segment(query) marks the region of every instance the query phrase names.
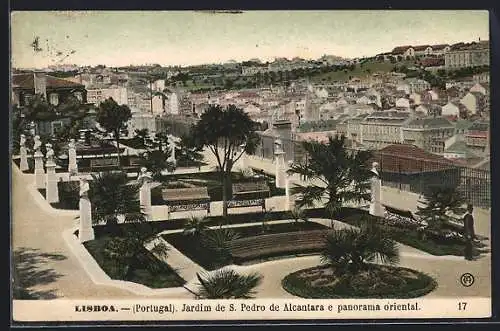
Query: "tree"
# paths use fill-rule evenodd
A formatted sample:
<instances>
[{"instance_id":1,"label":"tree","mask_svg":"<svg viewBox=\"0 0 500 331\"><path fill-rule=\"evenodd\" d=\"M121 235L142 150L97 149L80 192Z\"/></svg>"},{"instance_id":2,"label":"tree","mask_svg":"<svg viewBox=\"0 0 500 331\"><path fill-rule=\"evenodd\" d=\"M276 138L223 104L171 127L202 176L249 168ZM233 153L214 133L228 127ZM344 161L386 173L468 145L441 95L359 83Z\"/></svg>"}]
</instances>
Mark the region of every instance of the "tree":
<instances>
[{"instance_id":1,"label":"tree","mask_svg":"<svg viewBox=\"0 0 500 331\"><path fill-rule=\"evenodd\" d=\"M200 163L204 158L203 154L201 153L202 149L196 146L195 145L193 140L191 136L187 135L183 135L178 145L178 151L176 147L176 158L178 164L184 164L188 165L192 163Z\"/></svg>"},{"instance_id":2,"label":"tree","mask_svg":"<svg viewBox=\"0 0 500 331\"><path fill-rule=\"evenodd\" d=\"M171 149L167 149L165 150L149 150L143 154L143 157L141 161L141 165L147 168L152 174L153 179L158 180L162 177L161 172L165 170L172 172L176 167L173 162L168 161L168 159L171 155Z\"/></svg>"},{"instance_id":3,"label":"tree","mask_svg":"<svg viewBox=\"0 0 500 331\"><path fill-rule=\"evenodd\" d=\"M326 199L325 209L329 212L332 217L342 206L344 202L353 201L361 201L370 199L370 195L368 191L371 174L368 166L368 162L372 156L370 151L348 151L345 146L346 137L337 135L333 137L329 137L328 143L322 143L314 141L308 141L301 143L308 156L308 162L293 163L289 171L291 173L297 173L310 182L309 186L297 184L292 190L302 198L298 201L298 207L308 206L312 206L316 200L321 202ZM322 183L319 185L313 184L314 181Z\"/></svg>"},{"instance_id":4,"label":"tree","mask_svg":"<svg viewBox=\"0 0 500 331\"><path fill-rule=\"evenodd\" d=\"M121 167L120 158L120 143L119 145L120 131L126 127L126 123L132 116L130 108L126 105L118 105L112 98L108 98L100 104L97 112L96 119L100 126L108 132L113 134L116 142L118 163Z\"/></svg>"},{"instance_id":5,"label":"tree","mask_svg":"<svg viewBox=\"0 0 500 331\"><path fill-rule=\"evenodd\" d=\"M223 108L218 105L211 105L201 116L200 120L193 126L191 134L194 146L200 148L207 147L216 158L223 186L223 215L227 216L228 185L230 187L230 179L231 173L234 163L238 161L244 153L253 154L259 141L259 137L256 133L256 123L250 119L247 113L233 105Z\"/></svg>"},{"instance_id":6,"label":"tree","mask_svg":"<svg viewBox=\"0 0 500 331\"><path fill-rule=\"evenodd\" d=\"M146 127L145 129L141 129L135 130L135 134L134 139L136 139L141 143L143 147L146 147L147 143L149 142L150 138L149 130Z\"/></svg>"},{"instance_id":7,"label":"tree","mask_svg":"<svg viewBox=\"0 0 500 331\"><path fill-rule=\"evenodd\" d=\"M92 204L92 219L96 222L100 222L104 221L107 224L117 224L119 215L130 215L131 218L139 217L140 205L138 198L139 186L128 184L128 179L126 173L122 172L105 172L97 175L92 174L92 181L90 181L90 188L89 197Z\"/></svg>"},{"instance_id":8,"label":"tree","mask_svg":"<svg viewBox=\"0 0 500 331\"><path fill-rule=\"evenodd\" d=\"M238 233L229 228L225 228L219 227L219 228L206 233L201 237L202 245L213 253L213 257L214 263L220 266L224 265L231 261L232 257L231 252L231 241L238 239L240 236Z\"/></svg>"},{"instance_id":9,"label":"tree","mask_svg":"<svg viewBox=\"0 0 500 331\"><path fill-rule=\"evenodd\" d=\"M424 191L424 206L417 206L418 210L416 214L420 217L420 219L428 224L426 228L441 234L447 222L457 220L453 215L461 215L465 213L466 208L464 208L465 200L461 193L456 188L449 186L432 185L427 187L426 191Z\"/></svg>"},{"instance_id":10,"label":"tree","mask_svg":"<svg viewBox=\"0 0 500 331\"><path fill-rule=\"evenodd\" d=\"M307 222L309 221L309 219L306 214L304 209L296 206L291 211L291 215L296 225L298 225L300 221Z\"/></svg>"},{"instance_id":11,"label":"tree","mask_svg":"<svg viewBox=\"0 0 500 331\"><path fill-rule=\"evenodd\" d=\"M333 268L335 273L339 275L350 275L355 274L359 271L368 269L368 262L374 262L377 258L380 262L393 265L399 263L399 250L396 242L388 237L380 230L372 226L362 226L360 230L354 229L334 230L327 235L325 242L325 247L321 255L321 259L322 263L329 264Z\"/></svg>"},{"instance_id":12,"label":"tree","mask_svg":"<svg viewBox=\"0 0 500 331\"><path fill-rule=\"evenodd\" d=\"M255 288L261 284L263 277L262 275L255 273L247 275L240 275L233 270L227 269L220 269L212 273L202 276L197 273L197 277L200 284L199 287L198 296L205 299L245 299L252 298L255 293Z\"/></svg>"},{"instance_id":13,"label":"tree","mask_svg":"<svg viewBox=\"0 0 500 331\"><path fill-rule=\"evenodd\" d=\"M200 237L205 234L208 228L205 223L209 220L205 217L201 218L202 217L197 217L191 216L188 220L184 228L183 233L185 235L191 235L196 237Z\"/></svg>"}]
</instances>

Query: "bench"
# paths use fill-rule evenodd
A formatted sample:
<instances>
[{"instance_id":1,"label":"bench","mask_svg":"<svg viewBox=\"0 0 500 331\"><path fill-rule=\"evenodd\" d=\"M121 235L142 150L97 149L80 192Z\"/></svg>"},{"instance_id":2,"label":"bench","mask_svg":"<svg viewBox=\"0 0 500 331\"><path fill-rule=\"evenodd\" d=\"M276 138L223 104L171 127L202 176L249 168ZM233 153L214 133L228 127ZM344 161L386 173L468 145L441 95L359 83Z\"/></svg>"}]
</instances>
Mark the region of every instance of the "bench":
<instances>
[{"instance_id":1,"label":"bench","mask_svg":"<svg viewBox=\"0 0 500 331\"><path fill-rule=\"evenodd\" d=\"M417 227L421 225L421 221L409 210L396 208L388 205L383 205L385 209L386 213L385 218L389 224L394 225L407 225Z\"/></svg>"},{"instance_id":2,"label":"bench","mask_svg":"<svg viewBox=\"0 0 500 331\"><path fill-rule=\"evenodd\" d=\"M268 185L266 182L262 182L254 182L236 183L232 185L233 199L227 202L227 207L230 208L257 207L261 207L263 211L266 211L265 202L265 197L270 197L270 190Z\"/></svg>"},{"instance_id":3,"label":"bench","mask_svg":"<svg viewBox=\"0 0 500 331\"><path fill-rule=\"evenodd\" d=\"M235 262L240 262L265 257L280 255L317 252L322 250L325 245L325 238L330 230L323 230L302 231L262 235L233 240L230 245L231 253Z\"/></svg>"},{"instance_id":4,"label":"bench","mask_svg":"<svg viewBox=\"0 0 500 331\"><path fill-rule=\"evenodd\" d=\"M90 162L90 168L92 169L97 168L101 168L114 167L119 166L118 160L115 158L104 158L102 159L91 159Z\"/></svg>"},{"instance_id":5,"label":"bench","mask_svg":"<svg viewBox=\"0 0 500 331\"><path fill-rule=\"evenodd\" d=\"M193 188L182 188L166 189L162 189L162 197L168 207L168 215L172 212L181 212L193 210L207 210L207 213L210 214L210 199L207 187L195 187Z\"/></svg>"}]
</instances>

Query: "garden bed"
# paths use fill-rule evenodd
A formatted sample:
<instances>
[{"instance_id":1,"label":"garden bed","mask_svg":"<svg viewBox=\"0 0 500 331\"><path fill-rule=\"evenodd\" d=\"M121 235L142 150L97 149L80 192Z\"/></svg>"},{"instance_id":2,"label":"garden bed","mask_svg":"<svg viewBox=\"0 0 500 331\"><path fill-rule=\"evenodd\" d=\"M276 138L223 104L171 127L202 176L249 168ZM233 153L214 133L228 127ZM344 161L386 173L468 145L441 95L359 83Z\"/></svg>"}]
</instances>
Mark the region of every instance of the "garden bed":
<instances>
[{"instance_id":1,"label":"garden bed","mask_svg":"<svg viewBox=\"0 0 500 331\"><path fill-rule=\"evenodd\" d=\"M352 274L347 274L337 275L332 267L327 265L313 267L297 271L286 276L282 281L282 285L285 290L293 295L305 298L332 298L336 299L343 298L371 298L398 299L415 298L423 296L434 290L437 286L436 281L431 277L418 271L406 268L372 264L368 264L366 270L362 270Z\"/></svg>"},{"instance_id":2,"label":"garden bed","mask_svg":"<svg viewBox=\"0 0 500 331\"><path fill-rule=\"evenodd\" d=\"M398 242L421 250L430 254L440 256L447 255L464 256L465 242L457 238L446 238L437 236L430 233L426 234L425 239L420 235L416 228L401 227L386 224L383 218L372 216L366 211L353 208L346 208L351 210L351 212L347 212L345 217L338 218L338 220L354 226L359 226L365 222L376 224L391 238ZM479 255L479 249L486 246L481 243L476 245L474 251L474 255Z\"/></svg>"},{"instance_id":3,"label":"garden bed","mask_svg":"<svg viewBox=\"0 0 500 331\"><path fill-rule=\"evenodd\" d=\"M113 279L123 280L138 283L153 288L160 288L179 287L185 285L185 280L180 277L169 265L159 260L145 248L141 254L144 254L147 258L150 264L150 268L142 267L135 267L129 272L129 276L125 279L120 278L114 265L113 261L111 261L104 256L103 252L107 243L112 238L106 236L91 241L85 242L84 245L88 251L107 275Z\"/></svg>"},{"instance_id":4,"label":"garden bed","mask_svg":"<svg viewBox=\"0 0 500 331\"><path fill-rule=\"evenodd\" d=\"M190 235L186 235L181 232L163 235L162 237L185 255L201 266L208 270L213 270L229 264L236 263L241 264L244 262L248 263L250 261L235 261L231 258L222 263L213 259L216 253L203 245L201 236L194 238ZM262 225L257 225L253 226L230 228L239 235L239 239L255 237L260 237L264 235L302 231L310 231L328 229L320 224L312 222L298 222L300 223L291 222L291 223L271 224L265 225L265 233ZM296 251L290 252L280 255L288 255L301 253L300 247L297 247ZM262 258L272 257L277 255L267 254L262 251ZM209 235L212 230L207 230L205 235ZM259 260L255 258L251 260Z\"/></svg>"}]
</instances>

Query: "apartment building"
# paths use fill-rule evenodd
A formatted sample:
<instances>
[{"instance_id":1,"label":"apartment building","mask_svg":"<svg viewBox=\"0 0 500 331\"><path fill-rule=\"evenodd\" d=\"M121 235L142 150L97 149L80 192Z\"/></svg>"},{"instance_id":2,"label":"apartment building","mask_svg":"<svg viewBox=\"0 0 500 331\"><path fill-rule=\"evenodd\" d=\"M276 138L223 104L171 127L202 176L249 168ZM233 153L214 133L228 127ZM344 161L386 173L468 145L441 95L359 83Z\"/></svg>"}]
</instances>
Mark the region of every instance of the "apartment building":
<instances>
[{"instance_id":1,"label":"apartment building","mask_svg":"<svg viewBox=\"0 0 500 331\"><path fill-rule=\"evenodd\" d=\"M425 118L416 118L408 122L402 127L403 143L414 145L428 152L436 154L443 154L445 147L445 141L455 134L455 126L447 119L443 117L427 117Z\"/></svg>"},{"instance_id":2,"label":"apartment building","mask_svg":"<svg viewBox=\"0 0 500 331\"><path fill-rule=\"evenodd\" d=\"M480 41L467 44L460 43L452 46L450 51L445 54L445 66L447 69L460 68L481 66L490 65L490 50L489 41Z\"/></svg>"},{"instance_id":3,"label":"apartment building","mask_svg":"<svg viewBox=\"0 0 500 331\"><path fill-rule=\"evenodd\" d=\"M403 141L402 128L405 124L411 120L410 113L408 112L402 112L394 110L389 110L387 111L380 111L374 112L369 115L360 123L361 131L361 137L360 142L366 147L372 149L380 149L391 144L400 143Z\"/></svg>"}]
</instances>

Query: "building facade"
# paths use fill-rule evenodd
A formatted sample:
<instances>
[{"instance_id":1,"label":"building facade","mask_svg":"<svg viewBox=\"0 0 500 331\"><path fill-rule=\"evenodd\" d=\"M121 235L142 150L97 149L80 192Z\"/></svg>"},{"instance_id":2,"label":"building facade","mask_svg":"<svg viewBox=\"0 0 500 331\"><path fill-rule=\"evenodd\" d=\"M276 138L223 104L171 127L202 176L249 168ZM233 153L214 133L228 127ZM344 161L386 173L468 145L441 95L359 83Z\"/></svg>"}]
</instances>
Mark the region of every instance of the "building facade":
<instances>
[{"instance_id":1,"label":"building facade","mask_svg":"<svg viewBox=\"0 0 500 331\"><path fill-rule=\"evenodd\" d=\"M428 152L436 154L443 154L445 147L445 141L455 134L455 127L450 121L442 117L426 117L428 118L414 119L412 120L402 127L403 139L403 143L414 145Z\"/></svg>"},{"instance_id":2,"label":"building facade","mask_svg":"<svg viewBox=\"0 0 500 331\"><path fill-rule=\"evenodd\" d=\"M410 112L402 112L391 110L385 111L374 112L366 117L360 124L361 128L361 137L360 142L366 147L370 149L379 149L392 144L401 143L403 140L402 128L410 119Z\"/></svg>"},{"instance_id":3,"label":"building facade","mask_svg":"<svg viewBox=\"0 0 500 331\"><path fill-rule=\"evenodd\" d=\"M489 41L479 41L481 42L466 44L462 44L454 46L449 52L445 54L445 67L449 69L456 68L460 68L482 66L486 66L490 64L490 56Z\"/></svg>"}]
</instances>

